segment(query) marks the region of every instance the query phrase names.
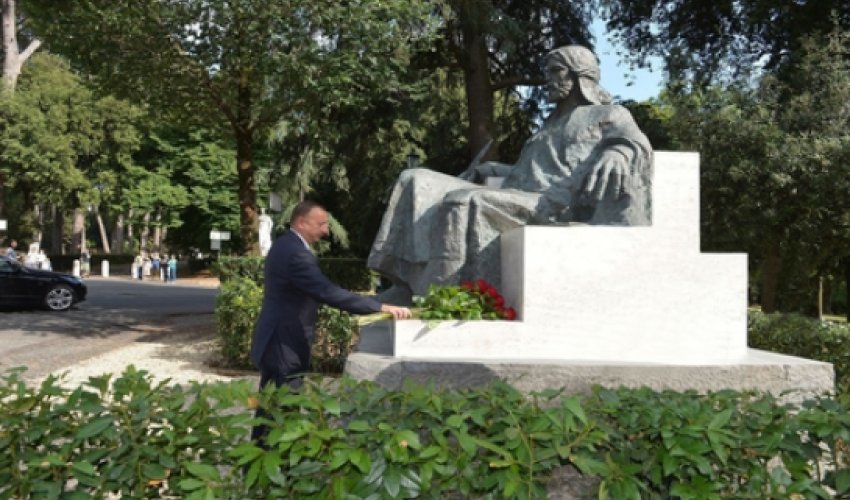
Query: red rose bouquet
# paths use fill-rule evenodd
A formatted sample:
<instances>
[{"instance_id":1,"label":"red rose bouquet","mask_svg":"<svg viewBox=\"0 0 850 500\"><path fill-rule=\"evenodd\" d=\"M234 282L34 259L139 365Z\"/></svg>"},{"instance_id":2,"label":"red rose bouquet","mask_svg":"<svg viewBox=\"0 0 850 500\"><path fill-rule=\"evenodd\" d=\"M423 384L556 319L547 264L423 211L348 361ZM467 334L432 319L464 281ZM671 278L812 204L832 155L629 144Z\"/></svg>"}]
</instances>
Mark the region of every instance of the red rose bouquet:
<instances>
[{"instance_id":1,"label":"red rose bouquet","mask_svg":"<svg viewBox=\"0 0 850 500\"><path fill-rule=\"evenodd\" d=\"M426 320L430 322L455 319L468 320L515 320L517 316L516 311L511 307L507 307L504 299L497 289L482 278L473 282L465 281L459 286L442 286L432 285L425 296L414 296L413 318ZM358 325L363 326L382 320L393 319L389 313L377 313L358 317Z\"/></svg>"},{"instance_id":2,"label":"red rose bouquet","mask_svg":"<svg viewBox=\"0 0 850 500\"><path fill-rule=\"evenodd\" d=\"M417 316L422 319L431 320L448 320L452 319L473 320L516 320L516 311L511 307L506 307L505 301L501 294L493 286L483 279L479 279L474 282L466 281L459 286L438 286L432 285L425 296L414 297L414 304L419 310Z\"/></svg>"}]
</instances>

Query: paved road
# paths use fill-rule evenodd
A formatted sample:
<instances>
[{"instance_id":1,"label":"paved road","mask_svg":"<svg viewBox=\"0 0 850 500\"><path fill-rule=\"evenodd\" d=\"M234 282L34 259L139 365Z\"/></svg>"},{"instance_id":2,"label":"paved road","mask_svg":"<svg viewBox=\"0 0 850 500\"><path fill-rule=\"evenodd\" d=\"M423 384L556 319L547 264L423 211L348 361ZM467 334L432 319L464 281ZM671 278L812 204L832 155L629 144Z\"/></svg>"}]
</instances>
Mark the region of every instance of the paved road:
<instances>
[{"instance_id":1,"label":"paved road","mask_svg":"<svg viewBox=\"0 0 850 500\"><path fill-rule=\"evenodd\" d=\"M195 317L200 321L211 322L217 288L206 286L134 281L122 278L93 278L87 280L89 298L69 311L60 313L36 310L10 312L0 310L0 373L14 366L27 366L26 378L35 378L135 341L142 341L175 332L174 323L177 318Z\"/></svg>"}]
</instances>

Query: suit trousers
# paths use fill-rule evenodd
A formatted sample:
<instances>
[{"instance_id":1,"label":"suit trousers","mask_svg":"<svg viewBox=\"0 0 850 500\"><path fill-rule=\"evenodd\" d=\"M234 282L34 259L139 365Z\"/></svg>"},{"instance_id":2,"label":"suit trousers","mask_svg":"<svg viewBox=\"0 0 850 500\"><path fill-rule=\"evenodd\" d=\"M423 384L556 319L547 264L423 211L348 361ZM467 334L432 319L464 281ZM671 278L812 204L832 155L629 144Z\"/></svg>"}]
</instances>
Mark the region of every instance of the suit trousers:
<instances>
[{"instance_id":1,"label":"suit trousers","mask_svg":"<svg viewBox=\"0 0 850 500\"><path fill-rule=\"evenodd\" d=\"M288 384L291 392L297 392L303 384L303 376L309 368L309 351L306 360L302 359L291 349L277 342L273 339L267 346L260 363L260 380L259 387L261 391L267 384L273 384L278 388ZM260 424L252 427L251 439L263 448L267 447L264 440L269 431L268 425ZM271 416L263 407L258 407L255 412L255 418L266 418Z\"/></svg>"}]
</instances>

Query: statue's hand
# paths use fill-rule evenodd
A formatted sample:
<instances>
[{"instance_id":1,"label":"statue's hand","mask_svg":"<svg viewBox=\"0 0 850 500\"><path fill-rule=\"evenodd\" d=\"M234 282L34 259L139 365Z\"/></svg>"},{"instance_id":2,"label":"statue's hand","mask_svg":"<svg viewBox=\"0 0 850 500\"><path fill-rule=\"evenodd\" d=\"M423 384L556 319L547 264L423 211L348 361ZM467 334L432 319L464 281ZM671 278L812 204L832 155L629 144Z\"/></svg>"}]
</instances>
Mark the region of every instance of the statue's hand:
<instances>
[{"instance_id":1,"label":"statue's hand","mask_svg":"<svg viewBox=\"0 0 850 500\"><path fill-rule=\"evenodd\" d=\"M585 179L581 196L598 201L602 200L606 193L610 196L615 199L620 197L628 174L628 165L625 158L621 153L614 151L605 151L597 163L593 165Z\"/></svg>"}]
</instances>

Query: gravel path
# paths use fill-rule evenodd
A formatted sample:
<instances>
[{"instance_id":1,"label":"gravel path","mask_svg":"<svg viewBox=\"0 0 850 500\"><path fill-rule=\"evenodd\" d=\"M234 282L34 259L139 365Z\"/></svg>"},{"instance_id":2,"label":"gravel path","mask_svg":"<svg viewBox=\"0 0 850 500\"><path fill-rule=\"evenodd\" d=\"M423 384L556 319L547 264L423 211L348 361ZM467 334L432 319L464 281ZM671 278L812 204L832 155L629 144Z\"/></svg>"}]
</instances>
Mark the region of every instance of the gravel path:
<instances>
[{"instance_id":1,"label":"gravel path","mask_svg":"<svg viewBox=\"0 0 850 500\"><path fill-rule=\"evenodd\" d=\"M171 382L183 385L191 381L208 382L233 380L237 378L259 379L258 374L250 372L228 373L214 368L217 350L213 315L199 315L175 318L156 335L147 335L144 339L105 353L84 360L70 367L65 367L54 372L55 375L65 374L61 385L74 388L91 377L110 373L117 377L130 365L148 372L157 380L171 379ZM45 377L39 377L32 382L39 383Z\"/></svg>"}]
</instances>

